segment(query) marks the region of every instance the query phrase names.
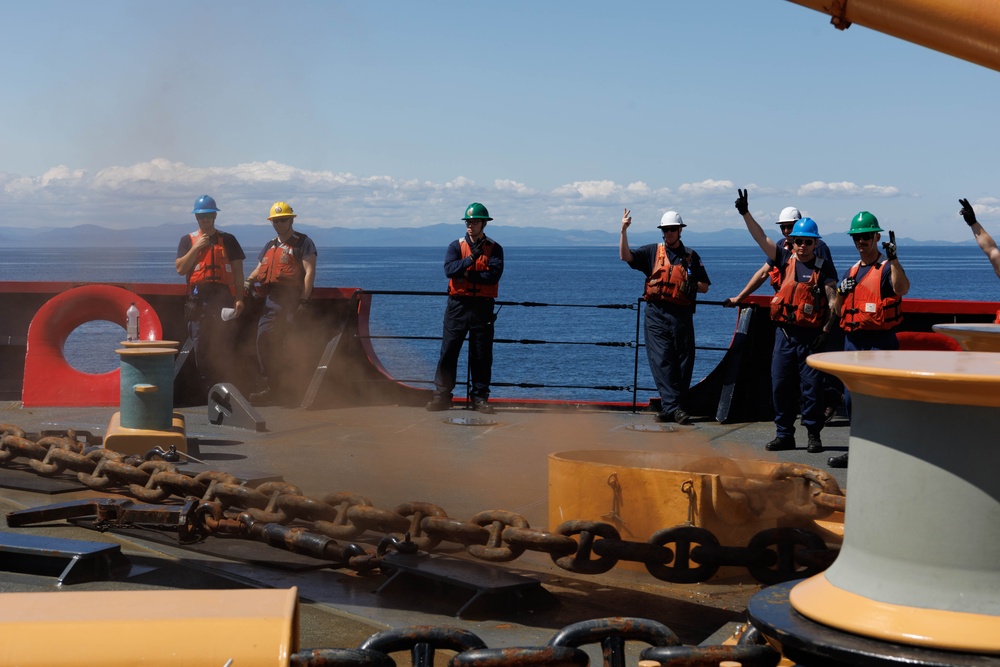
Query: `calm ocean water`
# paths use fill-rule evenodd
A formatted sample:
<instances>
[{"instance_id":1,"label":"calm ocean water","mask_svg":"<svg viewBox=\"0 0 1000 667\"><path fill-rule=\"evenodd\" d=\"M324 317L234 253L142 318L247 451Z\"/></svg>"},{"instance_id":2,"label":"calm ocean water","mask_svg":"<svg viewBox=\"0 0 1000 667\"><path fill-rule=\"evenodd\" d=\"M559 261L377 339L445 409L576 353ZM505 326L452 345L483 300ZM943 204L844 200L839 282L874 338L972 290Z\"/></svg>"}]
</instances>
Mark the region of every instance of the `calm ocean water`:
<instances>
[{"instance_id":1,"label":"calm ocean water","mask_svg":"<svg viewBox=\"0 0 1000 667\"><path fill-rule=\"evenodd\" d=\"M494 382L541 384L550 388L495 387L494 396L511 396L631 401L631 390L597 390L584 387L632 387L636 348L614 346L636 339L637 310L594 308L606 304L635 305L642 288L642 276L620 261L615 247L550 249L505 247L506 265L499 300L589 306L576 308L554 305L543 307L503 306L496 324L497 339L545 341L553 344L496 344L494 366ZM0 281L29 280L181 283L173 268L174 250L80 249L26 249L0 258ZM371 290L444 291L447 285L442 273L443 248L320 248L317 271L317 287L353 287ZM901 248L899 256L913 285L909 297L1000 301L1000 284L978 246ZM699 348L726 348L734 331L736 311L711 304L736 294L765 259L757 247L698 248L713 284L697 309L695 324ZM445 297L377 295L373 299L372 334L376 336L440 336ZM373 342L382 362L395 377L415 381L431 381L439 350L437 340L379 339ZM109 323L93 323L80 327L67 341L67 356L76 367L90 373L114 369L119 362L113 352L124 331ZM723 351L698 349L694 379L704 377L721 359ZM839 275L857 259L852 247L832 248ZM638 387L653 388L643 350L639 348ZM642 390L639 397L647 397L656 392ZM770 293L765 285L757 293ZM464 353L459 368L465 368Z\"/></svg>"}]
</instances>

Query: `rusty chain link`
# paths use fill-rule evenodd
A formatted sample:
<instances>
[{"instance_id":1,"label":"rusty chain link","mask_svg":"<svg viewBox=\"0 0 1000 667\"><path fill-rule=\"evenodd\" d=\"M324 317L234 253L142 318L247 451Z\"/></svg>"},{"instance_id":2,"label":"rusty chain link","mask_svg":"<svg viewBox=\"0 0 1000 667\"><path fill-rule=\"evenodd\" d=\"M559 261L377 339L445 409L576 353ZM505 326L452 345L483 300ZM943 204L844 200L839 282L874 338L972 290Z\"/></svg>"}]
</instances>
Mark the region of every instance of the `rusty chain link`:
<instances>
[{"instance_id":1,"label":"rusty chain link","mask_svg":"<svg viewBox=\"0 0 1000 667\"><path fill-rule=\"evenodd\" d=\"M686 524L657 531L646 542L623 539L612 523L589 521L565 521L551 532L532 529L524 516L505 510L483 511L466 521L450 518L444 509L426 502L408 502L389 510L375 507L367 497L350 492L329 493L320 500L303 495L300 488L286 482L265 482L251 489L226 472L208 471L191 478L166 461L147 461L98 447L86 447L72 431L31 442L18 427L0 423L0 467L18 458L27 459L30 467L45 476L72 474L83 484L94 491L128 493L149 504L192 498L205 505L196 513L204 525L193 534L235 534L325 558L335 557L347 566L367 570L377 567L379 556L356 545L340 546L334 540L352 540L366 532L386 534L395 544L403 540L426 552L445 542L460 543L471 557L490 562L510 562L529 550L548 554L557 566L573 573L594 575L607 572L621 562L641 563L657 579L674 583L694 583L709 580L724 566L744 567L761 583L772 584L813 575L825 569L837 554L818 535L802 528L777 528L757 532L746 546L722 546L710 530ZM800 464L780 464L770 476L771 480L806 479L817 518L843 506L844 496L835 479L823 471ZM801 505L794 505L793 516L803 517Z\"/></svg>"},{"instance_id":2,"label":"rusty chain link","mask_svg":"<svg viewBox=\"0 0 1000 667\"><path fill-rule=\"evenodd\" d=\"M392 667L397 663L390 654L408 652L410 663L416 667L429 667L442 661L435 659L438 649L455 652L447 667L588 667L591 658L579 646L600 645L604 667L624 667L626 663L625 645L629 640L649 644L640 654L640 660L653 660L672 667L705 667L735 660L745 667L776 667L782 655L767 645L684 645L670 628L656 621L642 618L612 617L579 622L560 629L542 646L488 648L481 638L468 630L445 626L412 626L382 631L371 635L354 648L320 648L302 649L288 657L291 667Z\"/></svg>"}]
</instances>

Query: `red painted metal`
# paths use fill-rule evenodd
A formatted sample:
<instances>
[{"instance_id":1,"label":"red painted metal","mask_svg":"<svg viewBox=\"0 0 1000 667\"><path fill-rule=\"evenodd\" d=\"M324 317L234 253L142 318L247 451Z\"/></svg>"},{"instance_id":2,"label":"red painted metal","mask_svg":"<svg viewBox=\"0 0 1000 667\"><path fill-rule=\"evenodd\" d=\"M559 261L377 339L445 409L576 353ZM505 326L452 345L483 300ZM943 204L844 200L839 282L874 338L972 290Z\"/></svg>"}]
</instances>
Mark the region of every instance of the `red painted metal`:
<instances>
[{"instance_id":1,"label":"red painted metal","mask_svg":"<svg viewBox=\"0 0 1000 667\"><path fill-rule=\"evenodd\" d=\"M126 311L133 301L140 311L140 338L144 340L158 340L163 336L159 318L149 303L137 294L121 287L95 284L72 288L60 293L45 303L34 316L28 330L22 401L23 407L54 406L118 406L120 396L120 369L98 374L82 372L72 367L65 358L63 351L67 338L79 326L92 321L102 320L121 325L124 321Z\"/></svg>"}]
</instances>

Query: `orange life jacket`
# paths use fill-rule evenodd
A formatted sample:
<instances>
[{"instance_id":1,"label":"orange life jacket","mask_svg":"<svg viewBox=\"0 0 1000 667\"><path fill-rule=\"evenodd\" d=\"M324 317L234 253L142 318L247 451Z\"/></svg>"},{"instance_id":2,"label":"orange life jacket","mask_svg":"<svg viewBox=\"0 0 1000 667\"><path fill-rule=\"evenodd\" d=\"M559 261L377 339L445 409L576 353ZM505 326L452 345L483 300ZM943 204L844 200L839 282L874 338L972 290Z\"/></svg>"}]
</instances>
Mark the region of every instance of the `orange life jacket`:
<instances>
[{"instance_id":1,"label":"orange life jacket","mask_svg":"<svg viewBox=\"0 0 1000 667\"><path fill-rule=\"evenodd\" d=\"M231 262L227 256L221 232L216 232L216 241L201 252L194 267L187 277L187 284L191 286L208 283L221 283L227 285L233 293L235 280ZM189 234L192 244L196 243L202 232L198 231Z\"/></svg>"},{"instance_id":2,"label":"orange life jacket","mask_svg":"<svg viewBox=\"0 0 1000 667\"><path fill-rule=\"evenodd\" d=\"M779 267L775 266L772 266L768 273L768 277L770 284L776 293L780 289L782 278L782 273Z\"/></svg>"},{"instance_id":3,"label":"orange life jacket","mask_svg":"<svg viewBox=\"0 0 1000 667\"><path fill-rule=\"evenodd\" d=\"M481 283L474 283L462 277L450 278L448 290L449 296L468 296L494 298L498 297L498 283L487 284ZM483 253L468 270L476 272L487 271L495 243L487 237L483 243ZM464 238L459 239L462 258L470 257L472 253L471 247Z\"/></svg>"},{"instance_id":4,"label":"orange life jacket","mask_svg":"<svg viewBox=\"0 0 1000 667\"><path fill-rule=\"evenodd\" d=\"M261 261L261 272L258 277L261 284L277 284L302 286L305 274L304 266L300 258L296 257L292 243L300 236L294 232L288 243L283 243L277 238L270 241Z\"/></svg>"},{"instance_id":5,"label":"orange life jacket","mask_svg":"<svg viewBox=\"0 0 1000 667\"><path fill-rule=\"evenodd\" d=\"M644 297L646 301L665 302L683 306L689 306L695 302L684 292L690 279L691 281L690 266L692 259L691 252L680 262L676 264L670 263L665 244L660 242L657 248L657 252L652 271L645 284Z\"/></svg>"},{"instance_id":6,"label":"orange life jacket","mask_svg":"<svg viewBox=\"0 0 1000 667\"><path fill-rule=\"evenodd\" d=\"M788 261L780 288L771 301L770 307L771 319L780 324L790 324L805 327L821 327L826 322L829 306L824 286L820 282L820 270L824 260L820 258L816 259L815 267L808 281L804 282L796 282L796 259L793 255Z\"/></svg>"},{"instance_id":7,"label":"orange life jacket","mask_svg":"<svg viewBox=\"0 0 1000 667\"><path fill-rule=\"evenodd\" d=\"M848 332L863 330L890 330L902 322L901 297L895 295L885 298L881 296L882 273L889 265L887 261L872 266L851 292L845 296L841 310L840 327ZM862 265L858 262L849 270L848 277L854 278Z\"/></svg>"}]
</instances>

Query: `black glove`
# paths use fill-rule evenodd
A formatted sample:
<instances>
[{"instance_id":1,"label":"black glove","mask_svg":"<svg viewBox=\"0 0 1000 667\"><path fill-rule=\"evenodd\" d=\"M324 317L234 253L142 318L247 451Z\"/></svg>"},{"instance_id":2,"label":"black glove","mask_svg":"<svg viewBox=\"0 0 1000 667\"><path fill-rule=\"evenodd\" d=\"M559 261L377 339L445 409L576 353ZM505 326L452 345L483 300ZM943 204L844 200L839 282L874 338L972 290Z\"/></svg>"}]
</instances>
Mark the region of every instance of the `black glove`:
<instances>
[{"instance_id":1,"label":"black glove","mask_svg":"<svg viewBox=\"0 0 1000 667\"><path fill-rule=\"evenodd\" d=\"M890 261L897 259L896 248L896 244L893 242L883 242L882 246L886 255L887 260Z\"/></svg>"},{"instance_id":2,"label":"black glove","mask_svg":"<svg viewBox=\"0 0 1000 667\"><path fill-rule=\"evenodd\" d=\"M815 352L822 351L825 346L826 341L828 333L824 332L820 332L813 341L811 345L811 351Z\"/></svg>"},{"instance_id":3,"label":"black glove","mask_svg":"<svg viewBox=\"0 0 1000 667\"><path fill-rule=\"evenodd\" d=\"M260 297L254 282L252 279L247 279L244 283L244 300L249 303L259 299Z\"/></svg>"},{"instance_id":4,"label":"black glove","mask_svg":"<svg viewBox=\"0 0 1000 667\"><path fill-rule=\"evenodd\" d=\"M475 261L484 254L483 245L483 238L472 246L471 251L471 256Z\"/></svg>"},{"instance_id":5,"label":"black glove","mask_svg":"<svg viewBox=\"0 0 1000 667\"><path fill-rule=\"evenodd\" d=\"M738 212L742 215L747 214L749 210L748 197L748 191L746 190L738 189L738 197L735 202L735 206Z\"/></svg>"},{"instance_id":6,"label":"black glove","mask_svg":"<svg viewBox=\"0 0 1000 667\"><path fill-rule=\"evenodd\" d=\"M693 301L696 300L698 292L698 282L692 278L687 281L684 286L683 290L687 297Z\"/></svg>"},{"instance_id":7,"label":"black glove","mask_svg":"<svg viewBox=\"0 0 1000 667\"><path fill-rule=\"evenodd\" d=\"M853 291L856 285L856 281L853 277L848 277L843 279L837 288L837 293L841 295L845 295Z\"/></svg>"},{"instance_id":8,"label":"black glove","mask_svg":"<svg viewBox=\"0 0 1000 667\"><path fill-rule=\"evenodd\" d=\"M297 314L303 314L309 311L309 299L300 299L296 310Z\"/></svg>"},{"instance_id":9,"label":"black glove","mask_svg":"<svg viewBox=\"0 0 1000 667\"><path fill-rule=\"evenodd\" d=\"M968 199L961 199L958 201L962 204L962 208L959 213L970 227L977 223L976 217L974 211L969 202Z\"/></svg>"}]
</instances>

